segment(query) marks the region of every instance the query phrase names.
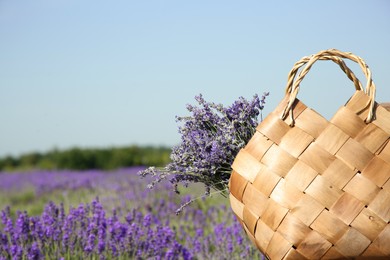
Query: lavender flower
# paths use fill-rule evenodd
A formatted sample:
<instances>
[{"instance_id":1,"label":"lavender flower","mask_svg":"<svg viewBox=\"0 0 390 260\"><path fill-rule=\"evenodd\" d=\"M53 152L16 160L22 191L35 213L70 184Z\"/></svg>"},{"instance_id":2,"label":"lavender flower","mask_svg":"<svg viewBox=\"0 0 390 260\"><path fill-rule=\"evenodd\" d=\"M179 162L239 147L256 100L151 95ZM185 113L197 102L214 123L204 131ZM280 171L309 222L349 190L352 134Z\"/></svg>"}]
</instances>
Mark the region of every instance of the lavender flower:
<instances>
[{"instance_id":1,"label":"lavender flower","mask_svg":"<svg viewBox=\"0 0 390 260\"><path fill-rule=\"evenodd\" d=\"M96 186L95 189L103 186L106 192L98 194L102 198L93 200L86 198L82 199L92 202L72 205L65 203L47 203L41 212L36 213L21 209L16 205L5 207L0 212L0 259L87 259L169 259L260 259L261 255L256 249L244 246L250 242L232 212L228 210L227 201L222 201L225 205L216 204L212 206L199 203L197 207L188 208L181 216L176 216L172 213L180 204L191 200L191 195L180 199L169 188L169 183L164 183L152 191L144 188L149 179L141 179L135 173L134 169L129 169L116 172L98 172L90 173L80 172L70 175L68 179L90 178ZM27 183L36 187L30 180L42 176L47 177L46 173L33 172L19 175L18 183L8 187L10 192L20 192L18 184ZM0 174L0 185L9 178L9 174ZM116 200L126 200L129 204L111 203ZM55 179L57 172L51 172L51 179ZM59 184L56 189L62 191L64 186ZM128 199L127 193L132 193L132 200ZM121 187L120 192L114 187Z\"/></svg>"},{"instance_id":2,"label":"lavender flower","mask_svg":"<svg viewBox=\"0 0 390 260\"><path fill-rule=\"evenodd\" d=\"M187 185L191 182L199 182L205 184L205 195L210 195L210 189L214 189L226 195L228 182L230 176L232 163L239 150L244 147L253 135L258 124L258 115L262 119L261 113L265 104L265 100L269 93L267 92L260 98L256 94L250 102L242 97L241 97L230 106L225 108L222 104L217 104L210 102L206 102L202 95L196 96L195 98L199 106L187 105L187 109L192 115L185 117L177 117L177 121L182 124L178 127L181 135L181 143L172 149L171 158L172 162L162 169L151 167L140 172L141 176L151 175L155 178L149 185L150 188L162 180L170 176L170 182L174 185L176 192L178 184L182 184ZM183 208L181 207L178 212Z\"/></svg>"},{"instance_id":3,"label":"lavender flower","mask_svg":"<svg viewBox=\"0 0 390 260\"><path fill-rule=\"evenodd\" d=\"M42 256L38 245L37 242L33 242L31 248L30 248L28 253L27 255L27 259L32 260L37 260L42 259Z\"/></svg>"}]
</instances>

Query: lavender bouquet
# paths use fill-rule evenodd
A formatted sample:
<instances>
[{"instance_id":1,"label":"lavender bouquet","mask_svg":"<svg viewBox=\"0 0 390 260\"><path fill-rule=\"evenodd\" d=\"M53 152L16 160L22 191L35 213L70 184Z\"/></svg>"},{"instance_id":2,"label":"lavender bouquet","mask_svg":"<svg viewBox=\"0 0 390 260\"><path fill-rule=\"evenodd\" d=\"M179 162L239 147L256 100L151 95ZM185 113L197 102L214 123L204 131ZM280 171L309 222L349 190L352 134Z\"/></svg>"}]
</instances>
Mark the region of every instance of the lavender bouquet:
<instances>
[{"instance_id":1,"label":"lavender bouquet","mask_svg":"<svg viewBox=\"0 0 390 260\"><path fill-rule=\"evenodd\" d=\"M225 107L221 104L216 104L212 102L206 102L202 95L196 96L195 99L199 106L187 105L187 110L192 114L189 116L176 118L179 123L179 132L181 135L181 143L172 149L171 158L171 162L163 168L159 168L151 167L141 172L141 176L145 176L149 175L154 176L153 181L149 184L149 188L168 177L177 192L178 183L186 186L192 182L205 184L205 195L210 195L211 188L224 195L228 194L228 183L232 169L231 165L239 150L244 147L253 135L259 122L259 114L262 121L262 111L264 107L266 98L270 94L266 92L261 97L254 95L253 99L249 101L242 97L237 100L229 107Z\"/></svg>"}]
</instances>

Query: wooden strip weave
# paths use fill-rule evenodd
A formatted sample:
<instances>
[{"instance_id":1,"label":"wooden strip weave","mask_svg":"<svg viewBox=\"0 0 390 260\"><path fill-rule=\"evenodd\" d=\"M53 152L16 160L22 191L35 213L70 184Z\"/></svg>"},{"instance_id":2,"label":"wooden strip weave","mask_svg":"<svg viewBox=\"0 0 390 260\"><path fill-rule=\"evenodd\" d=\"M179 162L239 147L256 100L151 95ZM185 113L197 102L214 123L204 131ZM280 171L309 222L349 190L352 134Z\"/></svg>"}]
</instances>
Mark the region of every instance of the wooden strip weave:
<instances>
[{"instance_id":1,"label":"wooden strip weave","mask_svg":"<svg viewBox=\"0 0 390 260\"><path fill-rule=\"evenodd\" d=\"M271 259L333 259L359 257L390 256L390 112L383 106L372 101L373 90L367 85L366 93L358 89L347 103L339 109L330 121L327 120L294 97L292 105L286 110L291 99L290 93L285 97L274 111L267 116L258 126L255 134L246 146L238 154L232 166L233 169L229 185L231 207L249 237L259 250ZM280 114L287 110L291 116L281 119ZM366 122L371 109L374 116L370 123ZM332 52L326 54L331 56Z\"/></svg>"}]
</instances>

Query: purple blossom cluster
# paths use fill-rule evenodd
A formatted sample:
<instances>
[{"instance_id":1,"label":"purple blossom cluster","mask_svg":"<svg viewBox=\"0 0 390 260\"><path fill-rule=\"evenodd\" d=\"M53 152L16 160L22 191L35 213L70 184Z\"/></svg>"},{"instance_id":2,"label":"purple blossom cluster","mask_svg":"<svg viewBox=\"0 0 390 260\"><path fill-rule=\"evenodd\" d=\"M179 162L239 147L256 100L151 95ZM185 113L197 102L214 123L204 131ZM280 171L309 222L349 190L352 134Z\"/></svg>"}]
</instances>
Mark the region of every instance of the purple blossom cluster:
<instances>
[{"instance_id":1,"label":"purple blossom cluster","mask_svg":"<svg viewBox=\"0 0 390 260\"><path fill-rule=\"evenodd\" d=\"M202 95L196 96L195 98L199 106L187 105L187 109L192 115L185 117L177 117L177 121L182 124L179 127L179 132L181 136L181 143L172 149L171 158L172 162L162 169L151 167L141 172L142 176L151 175L156 177L150 185L151 188L157 183L171 175L170 180L176 188L179 183L186 185L191 182L197 182L204 183L206 187L206 194L209 194L211 188L215 189L222 192L227 191L227 184L230 177L232 163L239 150L244 147L253 135L259 122L258 117L261 113L265 104L265 100L269 93L267 92L260 98L256 95L249 101L242 97L235 101L231 106L225 107L221 104L217 104L205 101Z\"/></svg>"},{"instance_id":2,"label":"purple blossom cluster","mask_svg":"<svg viewBox=\"0 0 390 260\"><path fill-rule=\"evenodd\" d=\"M168 182L164 182L152 191L144 188L151 179L140 179L136 173L141 168L131 168L110 172L95 171L67 172L69 178L58 178L65 172L44 172L20 173L17 180L11 176L13 174L0 173L0 188L6 188L1 185L6 182L9 194L14 191L23 192L20 187L29 184L36 188L46 184L48 188L38 196L51 197L55 192L72 187L71 193L81 194L80 190L87 188L89 193L99 194L99 199L91 199L89 203L72 204L73 206L65 207L63 203L47 203L41 214L32 215L23 210L15 211L11 205L0 212L0 259L98 259L262 259L261 255L251 244L241 227L224 201L208 206L206 201L199 201L178 216L173 213L178 206L190 200L190 196L185 196L181 199L171 190ZM57 182L54 186L50 186L51 181ZM80 183L79 187L74 186L73 183ZM38 178L47 178L38 182ZM89 180L84 182L78 182L78 180ZM86 188L80 184L85 182Z\"/></svg>"},{"instance_id":3,"label":"purple blossom cluster","mask_svg":"<svg viewBox=\"0 0 390 260\"><path fill-rule=\"evenodd\" d=\"M1 211L1 219L4 229L0 233L0 258L7 259L21 259L25 257L29 259L58 259L62 258L70 259L80 255L82 259L97 255L101 259L110 259L121 256L127 259L145 259L153 257L167 259L191 259L192 255L190 251L179 243L175 237L175 233L170 227L159 222L158 218L153 218L151 214L143 215L140 211L133 210L127 214L124 221L119 220L118 216L114 214L109 218L97 199L90 204L82 205L81 203L79 207L70 209L69 214L65 214L63 206L58 206L53 203L49 203L40 217L29 217L26 212L18 212L17 219L13 222L8 209Z\"/></svg>"},{"instance_id":4,"label":"purple blossom cluster","mask_svg":"<svg viewBox=\"0 0 390 260\"><path fill-rule=\"evenodd\" d=\"M81 204L76 208L71 208L66 215L63 205L58 206L53 203L48 204L41 216L30 216L25 212L18 212L15 222L12 218L9 207L2 211L1 216L2 228L0 228L0 259L72 259L77 258L81 259L93 257L101 259L114 259L118 258L131 259L190 259L201 258L210 259L214 258L227 259L236 256L245 259L261 258L256 249L244 246L245 238L239 223L234 221L230 226L223 222L215 225L214 230L207 235L202 222L207 223L207 215L200 211L192 211L193 216L185 215L188 224L196 220L196 225L190 224L177 227L171 226L168 220L163 221L157 216L150 213L143 213L134 209L128 212L123 219L114 210L110 218L98 200L94 200L91 204ZM215 209L212 209L209 215L216 214Z\"/></svg>"}]
</instances>

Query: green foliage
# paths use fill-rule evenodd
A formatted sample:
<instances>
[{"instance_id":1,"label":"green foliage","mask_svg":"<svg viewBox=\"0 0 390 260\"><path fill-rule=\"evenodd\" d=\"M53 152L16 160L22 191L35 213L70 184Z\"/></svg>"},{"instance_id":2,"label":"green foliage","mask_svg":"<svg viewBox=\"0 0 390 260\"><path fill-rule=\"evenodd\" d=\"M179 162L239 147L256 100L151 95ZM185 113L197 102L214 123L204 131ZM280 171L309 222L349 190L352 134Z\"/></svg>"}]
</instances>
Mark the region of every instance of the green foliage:
<instances>
[{"instance_id":1,"label":"green foliage","mask_svg":"<svg viewBox=\"0 0 390 260\"><path fill-rule=\"evenodd\" d=\"M46 153L37 153L37 152L25 154L18 157L8 156L0 159L0 171L26 170L37 169L53 170L58 169L84 170L89 169L102 169L107 170L133 166L165 166L170 160L171 149L167 147L155 147L149 146L143 147L134 145L127 147L122 147L95 149L82 149L77 147L61 151L54 149Z\"/></svg>"},{"instance_id":2,"label":"green foliage","mask_svg":"<svg viewBox=\"0 0 390 260\"><path fill-rule=\"evenodd\" d=\"M0 169L5 170L9 170L15 168L18 164L18 160L12 157L12 156L8 156L0 160Z\"/></svg>"}]
</instances>

